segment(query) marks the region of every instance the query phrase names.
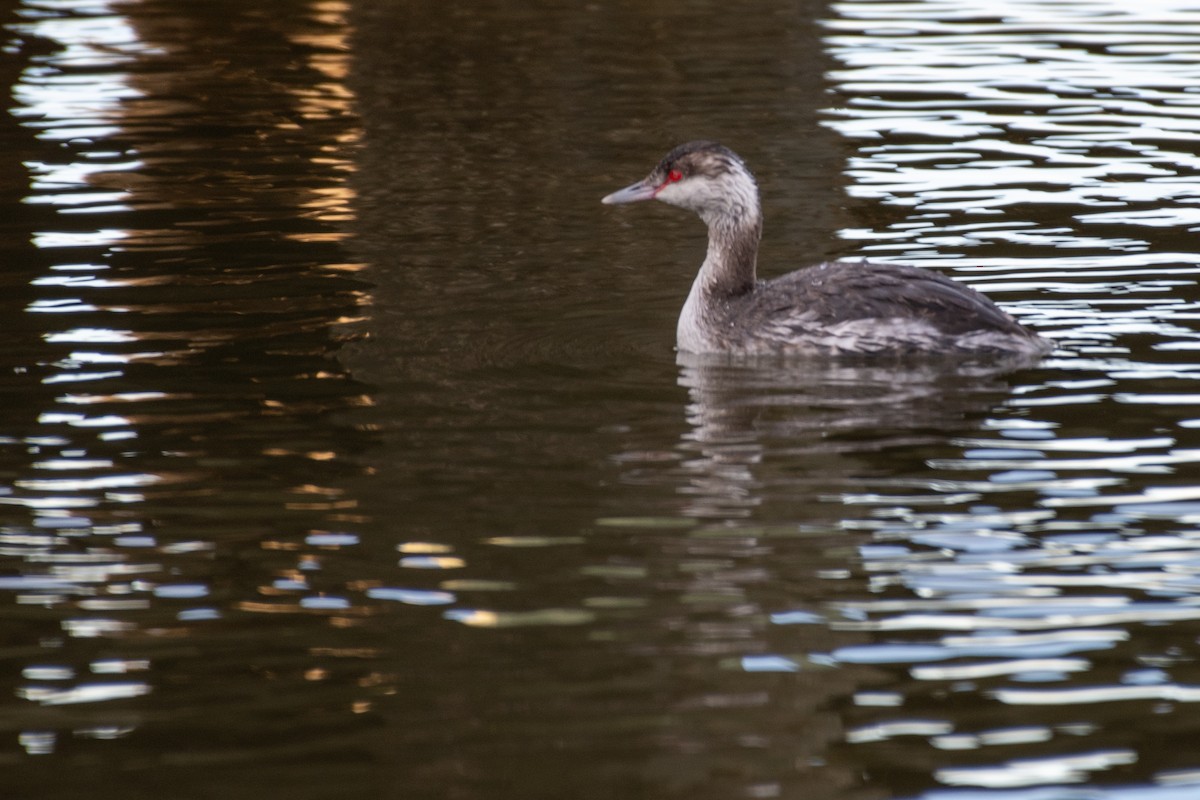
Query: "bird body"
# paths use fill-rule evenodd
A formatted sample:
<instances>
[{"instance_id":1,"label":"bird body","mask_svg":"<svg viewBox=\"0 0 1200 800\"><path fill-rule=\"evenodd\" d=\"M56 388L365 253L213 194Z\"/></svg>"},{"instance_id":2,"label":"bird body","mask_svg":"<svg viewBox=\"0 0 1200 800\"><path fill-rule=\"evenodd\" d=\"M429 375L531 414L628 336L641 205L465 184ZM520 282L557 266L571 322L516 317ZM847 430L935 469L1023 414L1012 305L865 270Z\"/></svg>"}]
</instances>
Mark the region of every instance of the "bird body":
<instances>
[{"instance_id":1,"label":"bird body","mask_svg":"<svg viewBox=\"0 0 1200 800\"><path fill-rule=\"evenodd\" d=\"M656 199L696 212L709 227L708 251L681 312L677 328L677 348L690 353L849 355L895 355L925 353L998 354L1042 354L1052 349L1050 343L1026 329L979 292L932 271L893 263L825 262L761 282L757 277L757 253L763 223L755 180L738 155L715 142L692 142L673 149L644 180L604 197L606 205Z\"/></svg>"}]
</instances>

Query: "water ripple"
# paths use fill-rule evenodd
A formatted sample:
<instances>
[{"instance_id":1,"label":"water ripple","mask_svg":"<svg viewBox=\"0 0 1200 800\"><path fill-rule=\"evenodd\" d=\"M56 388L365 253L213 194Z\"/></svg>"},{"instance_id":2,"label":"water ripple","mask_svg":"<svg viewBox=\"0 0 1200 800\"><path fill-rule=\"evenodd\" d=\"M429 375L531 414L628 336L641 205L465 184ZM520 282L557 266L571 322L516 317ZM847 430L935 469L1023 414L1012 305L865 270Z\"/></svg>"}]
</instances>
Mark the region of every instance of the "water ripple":
<instances>
[{"instance_id":1,"label":"water ripple","mask_svg":"<svg viewBox=\"0 0 1200 800\"><path fill-rule=\"evenodd\" d=\"M1115 3L1005 4L1001 18L994 7L933 2L919 3L838 3L826 40L842 66L830 76L847 103L831 112L830 125L849 138L864 140L848 171L853 196L905 207L909 215L883 228L849 230L845 234L878 256L950 266L969 255L962 277L1004 294L1060 294L1091 299L1076 307L1089 318L1085 325L1071 319L1063 305L1026 299L1022 316L1029 324L1056 330L1065 326L1079 343L1122 340L1144 332L1190 341L1198 336L1193 317L1141 317L1139 323L1094 295L1161 289L1164 275L1178 276L1190 287L1199 256L1195 249L1164 251L1150 230L1188 230L1200 224L1200 159L1191 152L1200 135L1200 100L1195 93L1200 61L1193 36L1180 27L1200 25L1200 14L1186 5L1155 4L1153 17ZM1003 280L987 280L987 269L1003 270Z\"/></svg>"},{"instance_id":2,"label":"water ripple","mask_svg":"<svg viewBox=\"0 0 1200 800\"><path fill-rule=\"evenodd\" d=\"M929 758L935 784L1015 799L1067 796L1048 784L1088 784L1087 797L1192 796L1152 784L1194 783L1194 756L1180 756L1161 768L1155 736L1126 735L1131 718L1153 729L1144 708L1165 719L1198 701L1195 633L1200 623L1200 494L1194 485L1200 451L1193 414L1200 333L1196 232L1200 225L1200 44L1200 8L1171 0L1134 6L1101 0L1051 3L836 2L824 38L837 65L829 76L840 101L826 121L854 146L846 172L849 196L865 210L842 237L870 257L933 265L994 295L1024 322L1052 336L1060 348L1035 375L1023 376L979 429L922 454L923 470L868 477L832 496L846 511L841 528L870 536L859 552L869 595L830 604L830 627L869 639L829 650L838 662L892 669L894 684L854 696L857 710L848 740L889 771ZM1099 787L1133 770L1147 783L1133 789ZM1021 725L994 711L996 703L1021 709ZM956 790L942 787L922 797L956 797Z\"/></svg>"}]
</instances>

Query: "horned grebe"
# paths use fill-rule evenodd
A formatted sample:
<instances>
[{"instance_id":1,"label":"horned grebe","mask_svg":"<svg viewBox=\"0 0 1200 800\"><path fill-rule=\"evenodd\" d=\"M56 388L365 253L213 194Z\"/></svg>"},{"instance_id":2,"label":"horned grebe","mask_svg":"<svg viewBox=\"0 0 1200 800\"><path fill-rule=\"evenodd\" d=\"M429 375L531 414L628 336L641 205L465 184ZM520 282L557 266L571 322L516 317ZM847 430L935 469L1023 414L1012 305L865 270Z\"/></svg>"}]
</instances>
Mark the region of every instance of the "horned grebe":
<instances>
[{"instance_id":1,"label":"horned grebe","mask_svg":"<svg viewBox=\"0 0 1200 800\"><path fill-rule=\"evenodd\" d=\"M1043 354L1053 349L1049 342L1026 329L979 292L932 271L891 263L847 262L822 263L766 281L756 280L756 258L763 224L756 181L738 155L716 142L698 141L676 146L644 179L603 198L606 205L655 199L696 212L708 226L708 251L677 322L678 350L695 353L766 354L904 354L908 353Z\"/></svg>"}]
</instances>

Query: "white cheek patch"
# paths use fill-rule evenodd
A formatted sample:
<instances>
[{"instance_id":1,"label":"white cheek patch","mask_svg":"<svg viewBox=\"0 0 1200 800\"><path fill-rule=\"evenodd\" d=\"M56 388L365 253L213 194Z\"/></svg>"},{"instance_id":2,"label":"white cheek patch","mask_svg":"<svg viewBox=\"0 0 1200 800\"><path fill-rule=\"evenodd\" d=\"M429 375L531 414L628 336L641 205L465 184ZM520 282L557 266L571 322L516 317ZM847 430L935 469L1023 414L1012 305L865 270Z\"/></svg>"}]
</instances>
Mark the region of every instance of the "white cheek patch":
<instances>
[{"instance_id":1,"label":"white cheek patch","mask_svg":"<svg viewBox=\"0 0 1200 800\"><path fill-rule=\"evenodd\" d=\"M694 208L702 204L703 195L698 189L699 185L706 182L699 180L689 180L663 184L657 191L655 198L675 206L686 208Z\"/></svg>"},{"instance_id":2,"label":"white cheek patch","mask_svg":"<svg viewBox=\"0 0 1200 800\"><path fill-rule=\"evenodd\" d=\"M735 218L758 217L758 203L754 184L748 180L737 180L731 175L723 178L692 178L673 183L667 183L658 189L655 198L671 205L695 211L706 220L713 212Z\"/></svg>"}]
</instances>

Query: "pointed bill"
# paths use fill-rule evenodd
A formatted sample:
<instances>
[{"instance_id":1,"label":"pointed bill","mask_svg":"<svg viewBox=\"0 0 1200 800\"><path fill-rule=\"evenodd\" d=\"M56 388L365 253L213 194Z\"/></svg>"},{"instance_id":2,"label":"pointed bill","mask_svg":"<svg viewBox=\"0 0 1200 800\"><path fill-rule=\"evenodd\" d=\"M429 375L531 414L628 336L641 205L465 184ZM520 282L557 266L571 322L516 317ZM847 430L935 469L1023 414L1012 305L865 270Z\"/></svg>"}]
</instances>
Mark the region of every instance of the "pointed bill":
<instances>
[{"instance_id":1,"label":"pointed bill","mask_svg":"<svg viewBox=\"0 0 1200 800\"><path fill-rule=\"evenodd\" d=\"M644 181L640 181L629 186L612 193L602 198L602 204L622 204L653 199L657 193L658 187L649 184Z\"/></svg>"}]
</instances>

